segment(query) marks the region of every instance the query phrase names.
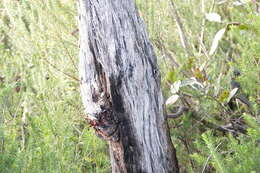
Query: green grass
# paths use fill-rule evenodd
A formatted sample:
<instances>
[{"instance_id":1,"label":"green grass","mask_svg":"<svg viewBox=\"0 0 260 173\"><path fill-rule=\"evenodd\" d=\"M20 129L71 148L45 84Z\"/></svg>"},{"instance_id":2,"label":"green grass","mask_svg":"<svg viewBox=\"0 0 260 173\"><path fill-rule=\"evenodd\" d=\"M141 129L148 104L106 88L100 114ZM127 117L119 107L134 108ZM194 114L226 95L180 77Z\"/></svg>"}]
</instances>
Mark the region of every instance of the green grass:
<instances>
[{"instance_id":1,"label":"green grass","mask_svg":"<svg viewBox=\"0 0 260 173\"><path fill-rule=\"evenodd\" d=\"M1 7L0 22L1 39L0 48L1 55L0 62L0 75L2 79L0 85L0 100L1 112L0 137L1 141L0 168L0 173L14 173L18 172L27 173L51 172L55 173L62 172L87 172L95 170L99 172L106 172L110 169L107 147L104 142L97 138L93 132L87 125L82 117L83 113L78 87L77 75L78 48L77 43L77 34L75 38L71 33L77 29L76 22L76 10L74 1L3 1L0 3Z\"/></svg>"},{"instance_id":2,"label":"green grass","mask_svg":"<svg viewBox=\"0 0 260 173\"><path fill-rule=\"evenodd\" d=\"M107 144L97 138L92 130L83 119L83 110L80 97L77 78L78 74L77 68L79 51L78 44L77 21L76 1L72 0L42 0L36 1L22 0L18 1L2 0L0 4L0 163L0 173L65 173L110 172L110 167ZM222 110L229 92L233 68L241 70L241 75L236 79L240 84L244 93L249 96L254 116L259 109L260 99L259 91L260 23L260 16L256 13L251 1L242 6L235 6L232 1L228 1L223 4L212 4L213 1L194 0L176 1L175 4L184 27L191 54L187 55L182 47L175 21L171 15L172 9L167 1L145 1L137 0L137 5L146 24L160 64L163 90L165 96L170 97L170 85L176 81L194 77L201 79L208 88L207 94L187 87L180 90L190 95L193 109L199 110L202 119L221 125L226 124L229 120L249 113L247 109L241 108L229 114ZM259 159L255 156L260 153L255 142L259 140L259 117L253 116L245 116L246 122L250 125L249 136L241 135L238 142L236 138L214 131L210 133L210 129L203 126L188 114L176 120L170 122L172 138L177 150L181 171L194 172L201 172L206 164L205 170L209 172L238 172L244 170L257 171ZM209 57L205 52L209 52L214 37L217 32L231 22L240 22L239 26L231 26L221 40L215 53ZM205 19L205 13L216 12L222 17L222 23L210 22ZM203 30L205 51L202 51L199 39ZM209 64L204 72L197 70L204 62ZM179 64L178 68L173 65L169 55ZM203 1L205 7L204 12L200 5ZM216 87L219 87L219 92L214 96ZM220 73L222 77L217 83ZM212 159L206 160L211 155ZM224 164L227 169L223 169ZM239 167L235 166L239 163Z\"/></svg>"}]
</instances>

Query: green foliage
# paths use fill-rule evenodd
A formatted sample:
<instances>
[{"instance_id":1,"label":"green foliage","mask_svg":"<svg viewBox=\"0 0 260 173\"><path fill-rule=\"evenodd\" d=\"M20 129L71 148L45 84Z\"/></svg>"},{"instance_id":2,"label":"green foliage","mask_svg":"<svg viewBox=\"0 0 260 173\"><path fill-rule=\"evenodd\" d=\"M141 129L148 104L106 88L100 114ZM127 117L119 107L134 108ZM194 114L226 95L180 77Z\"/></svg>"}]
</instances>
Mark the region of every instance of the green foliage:
<instances>
[{"instance_id":1,"label":"green foliage","mask_svg":"<svg viewBox=\"0 0 260 173\"><path fill-rule=\"evenodd\" d=\"M83 114L78 87L77 74L78 48L77 43L78 41L77 34L73 37L72 32L77 29L75 17L76 15L75 1L60 1L56 0L42 1L30 1L26 0L18 1L13 1L5 0L0 2L0 31L1 35L0 50L0 138L0 173L38 173L42 172L47 173L70 172L107 172L110 168L107 151L107 147L100 139L96 138L92 130L89 129L81 115Z\"/></svg>"},{"instance_id":2,"label":"green foliage","mask_svg":"<svg viewBox=\"0 0 260 173\"><path fill-rule=\"evenodd\" d=\"M173 83L179 80L190 84L182 86L176 94L180 95L178 102L168 107L168 111L172 111L186 100L192 110L196 110L199 116L195 118L190 112L175 120L169 121L172 139L177 151L177 155L182 172L225 172L229 173L259 172L260 168L259 123L259 93L260 21L259 17L251 0L240 6L233 5L235 1L212 1L200 0L174 1L175 5L184 28L187 41L189 45L189 51L185 50L182 46L178 28L175 21L169 1L158 1L154 0L146 1L136 0L139 11L146 24L160 64L163 92L167 98L171 95L170 88ZM41 0L37 1L21 0L17 1L3 0L0 4L0 138L0 172L6 173L63 172L110 172L110 167L106 144L97 139L82 117L83 110L80 100L77 77L78 38L76 22L76 5L74 0ZM226 103L232 92L231 83L234 79L241 87L234 97L240 94L248 96L252 108L236 102L236 109L232 110ZM233 134L220 132L208 124L212 123L220 127L227 124L234 120L239 120L246 128L246 134ZM211 22L205 18L206 14L215 12L221 17L221 22ZM238 69L242 75L234 77L233 70ZM214 41L216 49L210 54ZM216 35L223 28L223 35Z\"/></svg>"},{"instance_id":3,"label":"green foliage","mask_svg":"<svg viewBox=\"0 0 260 173\"><path fill-rule=\"evenodd\" d=\"M259 37L260 19L253 3L249 1L242 5L237 6L235 1L222 1L224 2L199 0L191 1L172 1L174 2L186 34L186 38L190 48L188 56L186 51L182 46L178 28L176 22L176 18L172 14L173 9L168 1L158 2L153 0L146 3L141 1L137 1L141 11L141 14L148 25L149 33L157 54L160 63L163 88L165 96L169 98L172 94L171 89L176 81L181 81L182 85L177 93L181 99L172 105L168 105L168 111L174 111L181 105L188 106L190 110L196 111L198 115L196 118L188 113L175 120L170 120L171 135L176 148L178 157L182 172L256 172L260 170L256 166L260 163L256 156L260 154L254 151L259 148L251 143L257 140L243 135L239 133L237 138L229 136L227 132L223 133L213 129L212 123L217 127L223 126L235 121L240 123L242 127L248 128L249 122L243 116L244 112L254 118L259 110L259 79L260 35ZM217 13L221 18L221 22L211 22L205 18L207 13ZM243 93L249 100L252 107L241 103L235 98ZM239 91L233 90L231 83L235 81L241 85ZM258 120L254 120L255 124L254 128L247 129L247 135L259 125ZM235 76L234 71L239 69L241 76ZM246 148L242 152L236 151L242 146ZM230 99L234 104L235 109L229 105ZM224 31L223 35L217 35L221 30ZM234 141L240 141L235 145ZM151 23L156 23L156 25L151 25ZM214 52L210 54L212 48ZM158 16L154 20L154 16ZM217 46L213 49L213 45Z\"/></svg>"},{"instance_id":4,"label":"green foliage","mask_svg":"<svg viewBox=\"0 0 260 173\"><path fill-rule=\"evenodd\" d=\"M248 130L248 135L238 136L240 137L234 137L231 135L224 137L217 137L209 132L204 133L202 136L203 141L197 140L196 145L200 152L201 153L194 153L190 156L201 166L200 170L208 170L212 169L211 167L215 168L217 172L239 173L252 172L258 172L260 169L260 157L259 159L260 151L259 142L260 132L260 128L258 123L249 115L245 115L245 118L251 126Z\"/></svg>"}]
</instances>

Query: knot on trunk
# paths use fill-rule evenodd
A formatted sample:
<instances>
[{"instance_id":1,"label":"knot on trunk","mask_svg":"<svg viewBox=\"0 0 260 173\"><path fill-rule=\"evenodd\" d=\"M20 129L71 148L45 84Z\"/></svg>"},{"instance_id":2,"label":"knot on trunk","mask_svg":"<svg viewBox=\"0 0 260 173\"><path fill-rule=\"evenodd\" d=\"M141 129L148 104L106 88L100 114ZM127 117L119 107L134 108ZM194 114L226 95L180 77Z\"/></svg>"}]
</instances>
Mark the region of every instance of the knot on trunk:
<instances>
[{"instance_id":1,"label":"knot on trunk","mask_svg":"<svg viewBox=\"0 0 260 173\"><path fill-rule=\"evenodd\" d=\"M95 100L92 100L98 105L99 109L100 110L91 116L96 118L92 119L87 119L89 120L89 124L94 128L97 135L98 136L103 139L111 141L116 142L119 140L119 133L118 129L120 122L118 118L115 114L110 98L111 98L108 92L104 93L106 94L100 94L99 99Z\"/></svg>"},{"instance_id":2,"label":"knot on trunk","mask_svg":"<svg viewBox=\"0 0 260 173\"><path fill-rule=\"evenodd\" d=\"M102 112L98 113L98 115L96 115L97 119L98 120L92 120L89 122L91 126L95 129L97 136L105 140L107 140L115 142L119 140L119 133L118 128L120 123L119 122L115 117L117 116L113 115L113 111L110 109L103 109Z\"/></svg>"}]
</instances>

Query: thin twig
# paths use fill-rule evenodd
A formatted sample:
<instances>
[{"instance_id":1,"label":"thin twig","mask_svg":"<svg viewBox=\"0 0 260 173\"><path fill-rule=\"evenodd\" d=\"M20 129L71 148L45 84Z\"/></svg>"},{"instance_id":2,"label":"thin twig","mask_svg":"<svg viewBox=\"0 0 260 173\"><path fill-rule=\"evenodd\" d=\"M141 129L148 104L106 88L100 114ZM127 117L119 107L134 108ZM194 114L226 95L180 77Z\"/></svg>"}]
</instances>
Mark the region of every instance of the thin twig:
<instances>
[{"instance_id":1,"label":"thin twig","mask_svg":"<svg viewBox=\"0 0 260 173\"><path fill-rule=\"evenodd\" d=\"M207 159L205 163L204 162L204 166L203 169L201 173L204 173L206 169L208 161L209 161L212 155L213 154L210 154ZM221 141L215 148L216 151L218 148L222 143Z\"/></svg>"},{"instance_id":2,"label":"thin twig","mask_svg":"<svg viewBox=\"0 0 260 173\"><path fill-rule=\"evenodd\" d=\"M259 0L253 0L255 7L255 11L256 13L260 13L260 7L259 9L260 4L259 6Z\"/></svg>"},{"instance_id":3,"label":"thin twig","mask_svg":"<svg viewBox=\"0 0 260 173\"><path fill-rule=\"evenodd\" d=\"M191 117L193 118L204 125L206 127L223 132L229 132L236 135L239 133L244 134L246 134L246 131L243 131L239 129L237 129L241 131L236 131L236 129L232 129L231 130L230 125L226 125L220 126L211 122L204 120L206 119L201 119L197 112L193 111L191 111ZM181 106L176 113L168 114L167 113L167 118L178 118L190 109L186 108L188 107Z\"/></svg>"},{"instance_id":4,"label":"thin twig","mask_svg":"<svg viewBox=\"0 0 260 173\"><path fill-rule=\"evenodd\" d=\"M191 112L192 118L193 118L201 123L205 126L212 129L220 131L226 133L224 132L229 132L233 134L238 135L238 133L245 134L247 133L244 131L234 131L237 129L231 129L227 127L230 127L226 125L222 126L217 125L211 122L207 121L203 119L204 120L201 120L197 113L198 112L193 111Z\"/></svg>"},{"instance_id":5,"label":"thin twig","mask_svg":"<svg viewBox=\"0 0 260 173\"><path fill-rule=\"evenodd\" d=\"M76 33L80 32L79 31L78 27L76 30L75 28L75 30L71 32L71 35L75 37L77 40Z\"/></svg>"},{"instance_id":6,"label":"thin twig","mask_svg":"<svg viewBox=\"0 0 260 173\"><path fill-rule=\"evenodd\" d=\"M66 73L59 69L54 65L51 63L46 59L44 60L55 69L60 72L69 77L72 79L73 79L79 82L80 80L77 78L71 75Z\"/></svg>"},{"instance_id":7,"label":"thin twig","mask_svg":"<svg viewBox=\"0 0 260 173\"><path fill-rule=\"evenodd\" d=\"M21 147L23 151L25 148L26 140L27 126L26 128L27 121L26 123L27 119L26 115L28 112L28 111L26 107L24 107L21 120Z\"/></svg>"},{"instance_id":8,"label":"thin twig","mask_svg":"<svg viewBox=\"0 0 260 173\"><path fill-rule=\"evenodd\" d=\"M204 14L205 16L205 0L201 0L201 10L203 15L202 24L200 36L199 41L200 45L199 50L199 54L201 54L202 48L203 45L204 47L204 42L203 44L204 40L204 36L205 28L206 20Z\"/></svg>"},{"instance_id":9,"label":"thin twig","mask_svg":"<svg viewBox=\"0 0 260 173\"><path fill-rule=\"evenodd\" d=\"M70 54L67 47L66 47L64 42L60 36L59 34L58 37L59 37L64 48L71 61L73 65L77 72L78 70L78 69L76 65L74 60L73 59L73 58Z\"/></svg>"},{"instance_id":10,"label":"thin twig","mask_svg":"<svg viewBox=\"0 0 260 173\"><path fill-rule=\"evenodd\" d=\"M231 114L232 110L228 107L226 107L218 100L214 97L210 95L206 95L205 99L206 97L206 99L210 99L214 101L226 112L230 114Z\"/></svg>"},{"instance_id":11,"label":"thin twig","mask_svg":"<svg viewBox=\"0 0 260 173\"><path fill-rule=\"evenodd\" d=\"M162 38L157 38L155 42L155 46L159 49L160 49L160 50L172 63L175 68L179 68L180 65L178 63L175 56L172 56L172 55L166 48L161 39Z\"/></svg>"},{"instance_id":12,"label":"thin twig","mask_svg":"<svg viewBox=\"0 0 260 173\"><path fill-rule=\"evenodd\" d=\"M167 113L167 118L178 118L186 112L188 111L188 108L184 107L185 106L180 106L176 113Z\"/></svg>"},{"instance_id":13,"label":"thin twig","mask_svg":"<svg viewBox=\"0 0 260 173\"><path fill-rule=\"evenodd\" d=\"M191 155L192 153L189 148L189 144L186 139L187 138L180 136L182 137L178 137L178 138L182 143L183 141L184 146L186 149L188 153L188 155ZM193 170L195 169L195 166L193 161L190 157L189 159L190 163Z\"/></svg>"},{"instance_id":14,"label":"thin twig","mask_svg":"<svg viewBox=\"0 0 260 173\"><path fill-rule=\"evenodd\" d=\"M2 135L1 139L0 140L1 140L0 144L1 148L0 146L0 152L4 152L5 148L5 135ZM5 122L4 115L1 115L0 113L0 126L4 126L2 124L6 123Z\"/></svg>"},{"instance_id":15,"label":"thin twig","mask_svg":"<svg viewBox=\"0 0 260 173\"><path fill-rule=\"evenodd\" d=\"M189 43L188 45L187 38L185 32L184 27L179 16L177 9L173 1L171 0L169 0L170 5L172 10L171 9L172 13L172 17L175 19L176 23L178 29L181 42L182 45L187 55L191 55L190 48Z\"/></svg>"}]
</instances>

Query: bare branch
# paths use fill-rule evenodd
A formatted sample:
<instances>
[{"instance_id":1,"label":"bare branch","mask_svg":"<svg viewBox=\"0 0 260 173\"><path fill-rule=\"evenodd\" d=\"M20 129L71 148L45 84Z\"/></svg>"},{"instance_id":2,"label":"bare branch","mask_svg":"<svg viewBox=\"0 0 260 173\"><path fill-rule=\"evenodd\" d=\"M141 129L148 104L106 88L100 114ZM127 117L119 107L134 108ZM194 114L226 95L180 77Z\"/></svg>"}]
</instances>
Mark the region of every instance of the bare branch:
<instances>
[{"instance_id":1,"label":"bare branch","mask_svg":"<svg viewBox=\"0 0 260 173\"><path fill-rule=\"evenodd\" d=\"M205 126L209 128L223 132L229 132L235 135L238 135L239 133L244 134L246 134L246 132L241 130L241 129L234 128L234 125L231 129L230 127L229 129L230 125L226 125L220 126L211 122L207 121L203 119L202 121L200 117L197 113L198 112L193 111L192 114L192 118L193 118L201 123Z\"/></svg>"},{"instance_id":2,"label":"bare branch","mask_svg":"<svg viewBox=\"0 0 260 173\"><path fill-rule=\"evenodd\" d=\"M173 57L172 55L167 49L160 38L158 38L157 40L156 38L155 45L168 59L169 59L175 68L179 68L180 65L178 64L177 59L174 55Z\"/></svg>"},{"instance_id":3,"label":"bare branch","mask_svg":"<svg viewBox=\"0 0 260 173\"><path fill-rule=\"evenodd\" d=\"M235 135L238 135L239 133L244 134L246 134L246 131L244 127L236 125L235 123L235 125L231 123L230 123L226 125L221 126L205 120L206 119L201 119L201 115L200 117L197 112L193 111L191 111L191 117L195 119L197 121L201 123L206 127L223 132L229 132ZM184 106L180 106L176 113L167 114L167 118L174 118L174 119L178 118L184 114L184 113L188 112L189 109L188 108Z\"/></svg>"},{"instance_id":4,"label":"bare branch","mask_svg":"<svg viewBox=\"0 0 260 173\"><path fill-rule=\"evenodd\" d=\"M188 108L184 107L185 106L180 106L176 113L172 113L168 114L167 112L167 118L178 118L186 112L188 111Z\"/></svg>"},{"instance_id":5,"label":"bare branch","mask_svg":"<svg viewBox=\"0 0 260 173\"><path fill-rule=\"evenodd\" d=\"M77 78L65 72L64 72L58 68L53 64L51 63L46 59L44 60L55 69L60 72L74 80L79 81L77 82L81 81Z\"/></svg>"}]
</instances>

